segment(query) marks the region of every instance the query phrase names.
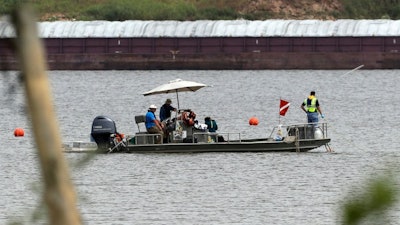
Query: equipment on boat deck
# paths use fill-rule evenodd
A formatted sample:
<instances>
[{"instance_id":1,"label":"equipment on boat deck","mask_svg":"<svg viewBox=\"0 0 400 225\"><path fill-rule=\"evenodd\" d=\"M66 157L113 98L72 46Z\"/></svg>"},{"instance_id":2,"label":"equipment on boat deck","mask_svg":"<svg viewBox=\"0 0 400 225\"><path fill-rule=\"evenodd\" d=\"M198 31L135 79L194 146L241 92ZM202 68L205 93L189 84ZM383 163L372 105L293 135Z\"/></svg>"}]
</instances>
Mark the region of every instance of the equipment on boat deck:
<instances>
[{"instance_id":1,"label":"equipment on boat deck","mask_svg":"<svg viewBox=\"0 0 400 225\"><path fill-rule=\"evenodd\" d=\"M323 132L320 127L316 127L315 129L314 136L315 139L322 139L324 136Z\"/></svg>"}]
</instances>

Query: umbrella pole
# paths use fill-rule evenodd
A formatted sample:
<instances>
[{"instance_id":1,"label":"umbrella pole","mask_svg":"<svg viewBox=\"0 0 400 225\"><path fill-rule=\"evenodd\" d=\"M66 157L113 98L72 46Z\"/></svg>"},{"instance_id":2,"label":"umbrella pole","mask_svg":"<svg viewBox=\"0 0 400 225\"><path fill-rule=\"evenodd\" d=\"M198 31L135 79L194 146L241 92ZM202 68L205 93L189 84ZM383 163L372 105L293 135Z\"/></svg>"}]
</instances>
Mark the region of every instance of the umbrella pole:
<instances>
[{"instance_id":1,"label":"umbrella pole","mask_svg":"<svg viewBox=\"0 0 400 225\"><path fill-rule=\"evenodd\" d=\"M179 103L178 90L176 90L177 101L178 109L180 109Z\"/></svg>"},{"instance_id":2,"label":"umbrella pole","mask_svg":"<svg viewBox=\"0 0 400 225\"><path fill-rule=\"evenodd\" d=\"M176 117L175 124L175 132L176 132L180 135L182 135L182 128L178 120L178 117L180 109L179 103L178 90L176 90L177 104L176 116L175 119ZM175 140L175 136L173 132L173 136L172 138L174 142Z\"/></svg>"}]
</instances>

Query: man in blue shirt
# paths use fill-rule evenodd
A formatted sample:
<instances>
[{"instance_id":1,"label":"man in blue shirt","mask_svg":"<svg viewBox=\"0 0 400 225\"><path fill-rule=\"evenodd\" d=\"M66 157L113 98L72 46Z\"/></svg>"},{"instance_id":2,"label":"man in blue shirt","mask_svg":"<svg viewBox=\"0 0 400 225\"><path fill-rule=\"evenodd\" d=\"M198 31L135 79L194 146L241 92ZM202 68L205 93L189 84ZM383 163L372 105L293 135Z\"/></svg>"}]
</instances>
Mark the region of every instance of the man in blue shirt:
<instances>
[{"instance_id":1,"label":"man in blue shirt","mask_svg":"<svg viewBox=\"0 0 400 225\"><path fill-rule=\"evenodd\" d=\"M157 136L156 141L157 144L161 144L163 139L163 134L164 134L161 122L160 121L156 119L155 112L157 108L155 105L150 105L150 106L147 113L146 114L146 119L145 123L146 129L149 134L160 134L161 136L162 137Z\"/></svg>"}]
</instances>

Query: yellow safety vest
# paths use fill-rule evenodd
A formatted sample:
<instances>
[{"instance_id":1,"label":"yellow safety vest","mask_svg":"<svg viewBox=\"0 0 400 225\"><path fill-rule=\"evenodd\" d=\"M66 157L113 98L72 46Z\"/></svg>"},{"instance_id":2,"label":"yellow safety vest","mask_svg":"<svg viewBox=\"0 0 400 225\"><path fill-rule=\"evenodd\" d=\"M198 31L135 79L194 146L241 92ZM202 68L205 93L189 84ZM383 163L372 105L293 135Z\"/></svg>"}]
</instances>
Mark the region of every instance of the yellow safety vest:
<instances>
[{"instance_id":1,"label":"yellow safety vest","mask_svg":"<svg viewBox=\"0 0 400 225\"><path fill-rule=\"evenodd\" d=\"M317 98L314 97L311 101L311 102L310 106L308 103L308 99L306 99L305 98L304 103L306 107L306 111L309 112L317 112L316 101L317 103Z\"/></svg>"}]
</instances>

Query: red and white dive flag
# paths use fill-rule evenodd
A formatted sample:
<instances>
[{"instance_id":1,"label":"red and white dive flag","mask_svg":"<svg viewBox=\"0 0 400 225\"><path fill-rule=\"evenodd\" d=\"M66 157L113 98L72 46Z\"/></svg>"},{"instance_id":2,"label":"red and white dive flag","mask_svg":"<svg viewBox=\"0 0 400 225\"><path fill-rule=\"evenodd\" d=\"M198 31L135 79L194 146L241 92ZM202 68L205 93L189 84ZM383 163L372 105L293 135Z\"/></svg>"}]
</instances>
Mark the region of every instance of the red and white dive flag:
<instances>
[{"instance_id":1,"label":"red and white dive flag","mask_svg":"<svg viewBox=\"0 0 400 225\"><path fill-rule=\"evenodd\" d=\"M290 105L291 104L287 101L281 99L280 102L280 113L279 111L280 116L285 116L286 112L287 112Z\"/></svg>"}]
</instances>

